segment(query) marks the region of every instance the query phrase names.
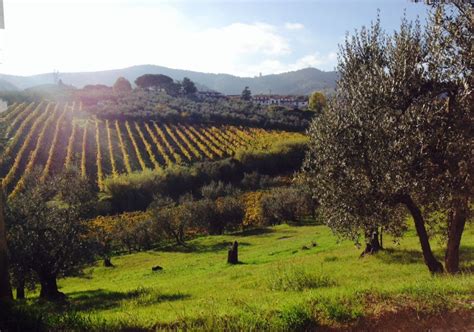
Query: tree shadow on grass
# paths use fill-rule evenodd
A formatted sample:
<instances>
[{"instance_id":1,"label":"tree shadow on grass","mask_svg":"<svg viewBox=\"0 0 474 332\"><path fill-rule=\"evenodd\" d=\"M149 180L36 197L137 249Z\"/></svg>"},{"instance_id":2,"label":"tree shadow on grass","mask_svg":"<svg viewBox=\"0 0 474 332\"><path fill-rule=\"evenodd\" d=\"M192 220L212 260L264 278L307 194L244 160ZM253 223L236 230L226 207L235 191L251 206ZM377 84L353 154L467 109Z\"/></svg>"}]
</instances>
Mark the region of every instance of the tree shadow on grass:
<instances>
[{"instance_id":1,"label":"tree shadow on grass","mask_svg":"<svg viewBox=\"0 0 474 332\"><path fill-rule=\"evenodd\" d=\"M245 230L238 232L233 233L230 235L242 237L249 236L254 236L265 235L276 232L274 231L276 230L269 228L254 228L256 229L251 229Z\"/></svg>"},{"instance_id":2,"label":"tree shadow on grass","mask_svg":"<svg viewBox=\"0 0 474 332\"><path fill-rule=\"evenodd\" d=\"M118 292L99 289L95 290L74 292L68 293L68 308L77 311L104 310L113 308L119 306L122 301L134 301L137 305L150 305L165 302L177 301L190 298L189 294L176 293L172 294L164 294L155 289L138 288L138 289L125 292Z\"/></svg>"},{"instance_id":3,"label":"tree shadow on grass","mask_svg":"<svg viewBox=\"0 0 474 332\"><path fill-rule=\"evenodd\" d=\"M385 263L389 264L393 263L404 264L424 264L423 256L421 250L417 250L397 249L389 248L384 250L375 256L376 257ZM462 271L471 273L474 272L474 246L461 246L460 251L460 267ZM440 261L444 261L444 250L436 250L434 254Z\"/></svg>"},{"instance_id":4,"label":"tree shadow on grass","mask_svg":"<svg viewBox=\"0 0 474 332\"><path fill-rule=\"evenodd\" d=\"M390 264L414 264L423 263L423 257L421 251L414 250L400 249L396 249L388 248L376 254L375 257L385 263Z\"/></svg>"},{"instance_id":5,"label":"tree shadow on grass","mask_svg":"<svg viewBox=\"0 0 474 332\"><path fill-rule=\"evenodd\" d=\"M208 244L200 244L190 243L185 246L181 245L176 245L165 247L160 249L160 251L169 252L195 253L217 252L229 249L232 245L234 241L223 241L218 243ZM250 246L251 244L247 242L242 242L238 241L239 247L244 246Z\"/></svg>"},{"instance_id":6,"label":"tree shadow on grass","mask_svg":"<svg viewBox=\"0 0 474 332\"><path fill-rule=\"evenodd\" d=\"M474 273L474 246L462 246L461 244L460 251L460 270L465 273Z\"/></svg>"}]
</instances>

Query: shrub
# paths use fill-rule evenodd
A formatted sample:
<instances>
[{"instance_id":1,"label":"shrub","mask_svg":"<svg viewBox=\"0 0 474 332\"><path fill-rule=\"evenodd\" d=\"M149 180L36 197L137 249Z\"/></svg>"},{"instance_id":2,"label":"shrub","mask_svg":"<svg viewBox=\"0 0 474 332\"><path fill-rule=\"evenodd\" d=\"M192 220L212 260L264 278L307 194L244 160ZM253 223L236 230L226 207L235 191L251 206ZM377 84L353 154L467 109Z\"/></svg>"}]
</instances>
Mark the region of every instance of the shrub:
<instances>
[{"instance_id":1,"label":"shrub","mask_svg":"<svg viewBox=\"0 0 474 332\"><path fill-rule=\"evenodd\" d=\"M110 201L113 212L117 212L141 210L145 211L152 201L155 195L168 196L176 200L185 193L193 191L196 196L200 196L199 188L212 181L219 181L228 182L239 181L243 175L241 168L240 163L232 159L225 159L220 161L196 163L195 165L189 166L174 165L165 169L153 170L155 171L148 170L138 173L125 174L114 177L108 177L104 182L105 193L104 199Z\"/></svg>"},{"instance_id":2,"label":"shrub","mask_svg":"<svg viewBox=\"0 0 474 332\"><path fill-rule=\"evenodd\" d=\"M115 216L100 216L94 219L90 223L90 236L95 239L98 246L98 251L101 256L105 258L109 257L113 252L125 250L129 252L135 251L147 250L157 243L161 241L163 237L162 232L159 228L155 227L151 217L147 214L142 212L134 212L132 213L125 213Z\"/></svg>"},{"instance_id":3,"label":"shrub","mask_svg":"<svg viewBox=\"0 0 474 332\"><path fill-rule=\"evenodd\" d=\"M267 225L272 225L279 224L283 222L293 221L295 222L308 215L314 215L314 206L311 197L305 192L295 188L286 187L282 188L276 188L263 195L261 202L261 209L263 222Z\"/></svg>"},{"instance_id":4,"label":"shrub","mask_svg":"<svg viewBox=\"0 0 474 332\"><path fill-rule=\"evenodd\" d=\"M238 193L238 190L233 187L231 183L225 184L224 182L220 181L213 181L207 185L204 185L201 189L201 194L204 198L211 199L216 199L219 197L232 195Z\"/></svg>"}]
</instances>

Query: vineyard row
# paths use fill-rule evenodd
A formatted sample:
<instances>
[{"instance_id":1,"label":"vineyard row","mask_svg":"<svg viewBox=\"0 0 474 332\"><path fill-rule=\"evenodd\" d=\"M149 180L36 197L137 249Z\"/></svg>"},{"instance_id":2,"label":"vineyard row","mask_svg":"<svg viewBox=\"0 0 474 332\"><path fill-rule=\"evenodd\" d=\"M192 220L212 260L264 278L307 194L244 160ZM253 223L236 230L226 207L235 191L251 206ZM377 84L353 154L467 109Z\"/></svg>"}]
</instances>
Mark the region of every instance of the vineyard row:
<instances>
[{"instance_id":1,"label":"vineyard row","mask_svg":"<svg viewBox=\"0 0 474 332\"><path fill-rule=\"evenodd\" d=\"M38 167L42 180L62 169L73 166L77 167L83 176L93 180L99 190L104 188L104 179L108 176L116 177L120 174L149 169L159 169L178 164L190 163L203 160L213 160L232 156L238 148L252 145L254 138L271 133L257 129L248 129L232 126L207 126L183 124L163 124L152 121L134 121L104 120L93 118L81 110L81 106L74 103L50 103L43 102L29 104L21 103L12 105L0 117L7 128L5 133L9 141L0 159L0 168L3 188L11 195L15 195L24 185L25 177Z\"/></svg>"}]
</instances>

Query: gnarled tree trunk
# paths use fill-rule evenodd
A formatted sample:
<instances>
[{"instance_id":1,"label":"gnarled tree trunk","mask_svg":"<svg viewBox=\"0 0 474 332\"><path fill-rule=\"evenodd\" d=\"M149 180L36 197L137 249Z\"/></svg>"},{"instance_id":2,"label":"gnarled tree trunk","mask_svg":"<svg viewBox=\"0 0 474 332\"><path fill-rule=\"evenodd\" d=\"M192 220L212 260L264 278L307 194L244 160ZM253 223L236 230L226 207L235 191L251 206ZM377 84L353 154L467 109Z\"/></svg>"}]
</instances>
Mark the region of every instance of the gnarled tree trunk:
<instances>
[{"instance_id":1,"label":"gnarled tree trunk","mask_svg":"<svg viewBox=\"0 0 474 332\"><path fill-rule=\"evenodd\" d=\"M57 284L57 279L56 275L50 273L46 273L42 272L39 276L41 287L40 294L40 298L45 300L54 301L60 301L65 299L65 294L59 291Z\"/></svg>"},{"instance_id":2,"label":"gnarled tree trunk","mask_svg":"<svg viewBox=\"0 0 474 332\"><path fill-rule=\"evenodd\" d=\"M367 232L365 236L366 240L366 246L364 250L361 255L361 257L362 257L368 254L372 254L377 253L380 249L381 251L382 247L379 241L379 233L377 228L375 228L368 232Z\"/></svg>"},{"instance_id":3,"label":"gnarled tree trunk","mask_svg":"<svg viewBox=\"0 0 474 332\"><path fill-rule=\"evenodd\" d=\"M4 205L5 202L4 197L3 190L0 189L0 296L0 300L12 300L12 293L10 284L9 279L8 267L7 254L7 246L6 235ZM1 188L1 180L0 182L0 188Z\"/></svg>"},{"instance_id":4,"label":"gnarled tree trunk","mask_svg":"<svg viewBox=\"0 0 474 332\"><path fill-rule=\"evenodd\" d=\"M468 201L467 199L459 199L454 202L453 211L449 214L448 219L448 239L445 257L445 264L446 270L450 273L455 273L459 272L459 252L461 239L465 224L468 217L469 212Z\"/></svg>"},{"instance_id":5,"label":"gnarled tree trunk","mask_svg":"<svg viewBox=\"0 0 474 332\"><path fill-rule=\"evenodd\" d=\"M420 210L418 207L409 195L403 195L400 200L400 202L406 205L412 216L414 220L415 226L420 242L425 263L429 269L431 273L442 273L444 270L442 265L435 257L431 249L429 241L429 237L427 232L425 226L424 220Z\"/></svg>"}]
</instances>

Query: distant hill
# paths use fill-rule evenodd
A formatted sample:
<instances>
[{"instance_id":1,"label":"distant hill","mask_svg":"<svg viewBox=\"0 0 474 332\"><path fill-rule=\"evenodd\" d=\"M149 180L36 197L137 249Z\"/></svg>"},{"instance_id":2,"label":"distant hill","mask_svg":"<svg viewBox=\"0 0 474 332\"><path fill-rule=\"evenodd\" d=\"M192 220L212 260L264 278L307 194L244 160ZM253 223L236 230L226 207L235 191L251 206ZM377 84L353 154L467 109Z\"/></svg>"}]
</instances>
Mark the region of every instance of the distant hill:
<instances>
[{"instance_id":1,"label":"distant hill","mask_svg":"<svg viewBox=\"0 0 474 332\"><path fill-rule=\"evenodd\" d=\"M177 81L187 77L197 83L199 89L210 89L226 94L240 94L245 86L249 86L253 94L264 93L306 95L316 90L329 92L335 89L337 77L337 72L333 71L326 72L313 68L308 68L280 74L267 75L256 77L240 77L227 74L214 74L175 69L153 65L141 65L121 69L91 72L61 73L59 76L63 82L80 88L88 84L105 84L111 86L118 77L123 76L132 82L138 77L147 73L168 75ZM0 74L0 87L2 80L21 89L25 89L35 86L53 83L54 75L49 73L30 76L17 76Z\"/></svg>"},{"instance_id":2,"label":"distant hill","mask_svg":"<svg viewBox=\"0 0 474 332\"><path fill-rule=\"evenodd\" d=\"M15 85L6 80L0 79L0 91L15 91L20 90Z\"/></svg>"}]
</instances>

